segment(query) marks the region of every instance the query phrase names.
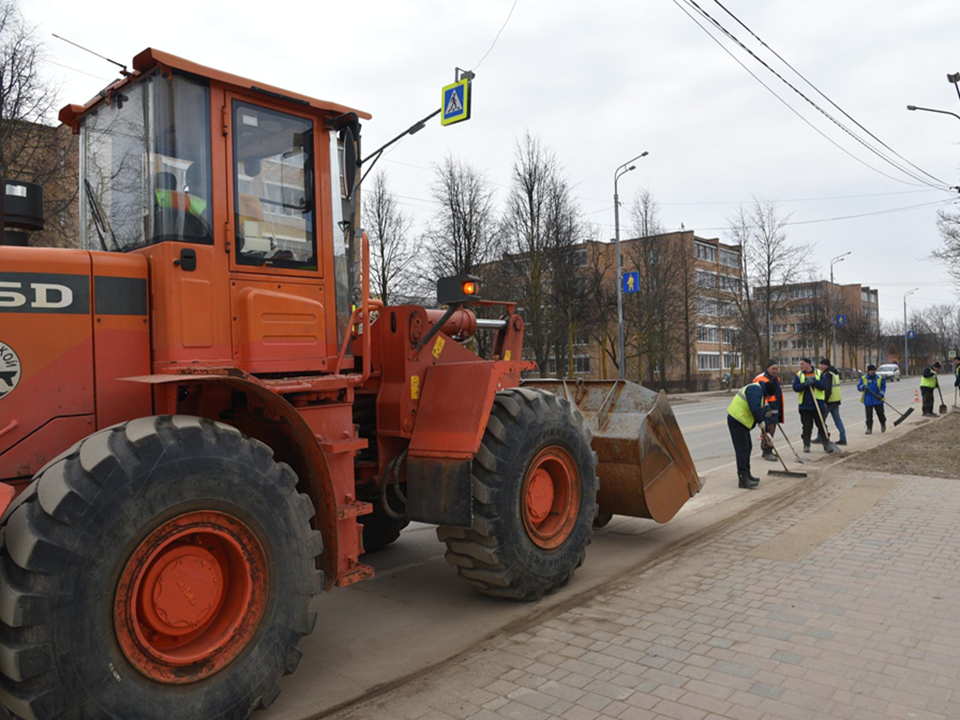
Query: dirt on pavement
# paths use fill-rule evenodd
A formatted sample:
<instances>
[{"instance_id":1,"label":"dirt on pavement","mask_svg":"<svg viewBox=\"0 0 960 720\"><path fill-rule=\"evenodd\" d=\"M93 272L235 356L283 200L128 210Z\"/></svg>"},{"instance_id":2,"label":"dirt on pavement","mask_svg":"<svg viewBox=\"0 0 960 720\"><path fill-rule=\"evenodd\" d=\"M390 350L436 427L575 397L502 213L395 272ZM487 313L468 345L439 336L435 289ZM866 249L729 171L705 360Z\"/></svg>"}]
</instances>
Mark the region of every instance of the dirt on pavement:
<instances>
[{"instance_id":1,"label":"dirt on pavement","mask_svg":"<svg viewBox=\"0 0 960 720\"><path fill-rule=\"evenodd\" d=\"M960 412L952 412L945 417L925 422L902 437L873 449L859 453L848 461L847 467L895 474L960 479Z\"/></svg>"}]
</instances>

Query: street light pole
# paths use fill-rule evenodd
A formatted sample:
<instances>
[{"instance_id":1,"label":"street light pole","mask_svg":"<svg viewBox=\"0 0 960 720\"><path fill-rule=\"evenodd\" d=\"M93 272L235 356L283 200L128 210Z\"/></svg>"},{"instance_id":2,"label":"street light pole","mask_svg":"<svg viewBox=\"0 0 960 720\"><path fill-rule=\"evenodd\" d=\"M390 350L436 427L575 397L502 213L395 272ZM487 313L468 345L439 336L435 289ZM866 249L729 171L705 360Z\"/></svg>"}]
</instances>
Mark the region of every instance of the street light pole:
<instances>
[{"instance_id":1,"label":"street light pole","mask_svg":"<svg viewBox=\"0 0 960 720\"><path fill-rule=\"evenodd\" d=\"M834 279L834 273L833 269L835 264L844 260L846 256L850 255L852 251L850 251L834 258L830 261L830 290L831 310L833 315L832 334L832 341L831 360L836 364L836 324L837 310L835 302ZM842 371L842 363L841 365L841 373Z\"/></svg>"},{"instance_id":2,"label":"street light pole","mask_svg":"<svg viewBox=\"0 0 960 720\"><path fill-rule=\"evenodd\" d=\"M621 176L635 169L634 162L648 155L647 150L643 153L619 166L615 172L614 177L615 242L616 252L617 276L618 332L618 350L619 380L625 380L625 345L623 315L623 275L620 243L619 210L618 181Z\"/></svg>"},{"instance_id":3,"label":"street light pole","mask_svg":"<svg viewBox=\"0 0 960 720\"><path fill-rule=\"evenodd\" d=\"M912 111L922 111L950 115L960 120L960 115L949 111L923 107L911 105L907 105L907 110Z\"/></svg>"},{"instance_id":4,"label":"street light pole","mask_svg":"<svg viewBox=\"0 0 960 720\"><path fill-rule=\"evenodd\" d=\"M909 358L908 337L907 314L907 309L906 298L919 290L919 288L914 289L906 292L903 297L904 319L904 340L906 376L909 376Z\"/></svg>"}]
</instances>

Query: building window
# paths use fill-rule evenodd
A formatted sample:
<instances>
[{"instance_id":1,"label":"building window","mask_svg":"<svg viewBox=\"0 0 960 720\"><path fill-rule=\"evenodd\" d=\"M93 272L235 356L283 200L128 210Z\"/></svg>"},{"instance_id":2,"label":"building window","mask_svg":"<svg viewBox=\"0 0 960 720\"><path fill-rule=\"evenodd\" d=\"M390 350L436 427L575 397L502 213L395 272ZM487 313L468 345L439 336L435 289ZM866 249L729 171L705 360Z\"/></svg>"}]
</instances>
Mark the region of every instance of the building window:
<instances>
[{"instance_id":1,"label":"building window","mask_svg":"<svg viewBox=\"0 0 960 720\"><path fill-rule=\"evenodd\" d=\"M578 249L574 251L574 265L577 267L586 267L588 264L587 252L586 247L582 249Z\"/></svg>"},{"instance_id":2,"label":"building window","mask_svg":"<svg viewBox=\"0 0 960 720\"><path fill-rule=\"evenodd\" d=\"M708 326L702 325L697 327L697 340L700 342L704 342L715 343L719 342L719 329L715 326Z\"/></svg>"},{"instance_id":3,"label":"building window","mask_svg":"<svg viewBox=\"0 0 960 720\"><path fill-rule=\"evenodd\" d=\"M738 308L736 303L728 302L724 302L721 306L721 312L724 317L734 317L738 315Z\"/></svg>"},{"instance_id":4,"label":"building window","mask_svg":"<svg viewBox=\"0 0 960 720\"><path fill-rule=\"evenodd\" d=\"M740 266L740 261L741 257L739 253L731 250L721 249L720 252L720 263L726 267L739 268Z\"/></svg>"},{"instance_id":5,"label":"building window","mask_svg":"<svg viewBox=\"0 0 960 720\"><path fill-rule=\"evenodd\" d=\"M717 249L711 245L698 242L694 242L695 250L695 257L697 259L709 262L716 262L717 258Z\"/></svg>"},{"instance_id":6,"label":"building window","mask_svg":"<svg viewBox=\"0 0 960 720\"><path fill-rule=\"evenodd\" d=\"M723 358L723 367L726 369L732 368L737 369L741 367L741 355L738 353L724 353Z\"/></svg>"},{"instance_id":7,"label":"building window","mask_svg":"<svg viewBox=\"0 0 960 720\"><path fill-rule=\"evenodd\" d=\"M722 331L722 340L724 344L731 345L735 345L739 343L739 329L724 327Z\"/></svg>"},{"instance_id":8,"label":"building window","mask_svg":"<svg viewBox=\"0 0 960 720\"><path fill-rule=\"evenodd\" d=\"M795 333L802 333L806 332L806 323L792 323L792 331Z\"/></svg>"},{"instance_id":9,"label":"building window","mask_svg":"<svg viewBox=\"0 0 960 720\"><path fill-rule=\"evenodd\" d=\"M728 292L735 293L739 295L741 291L741 281L739 278L728 275L719 275L719 283L720 289Z\"/></svg>"},{"instance_id":10,"label":"building window","mask_svg":"<svg viewBox=\"0 0 960 720\"><path fill-rule=\"evenodd\" d=\"M783 334L787 332L787 324L783 324L773 323L772 326L772 332L775 334Z\"/></svg>"},{"instance_id":11,"label":"building window","mask_svg":"<svg viewBox=\"0 0 960 720\"><path fill-rule=\"evenodd\" d=\"M815 286L811 286L791 287L789 291L789 297L792 299L798 299L818 297L821 296L823 291L822 286L817 285Z\"/></svg>"},{"instance_id":12,"label":"building window","mask_svg":"<svg viewBox=\"0 0 960 720\"><path fill-rule=\"evenodd\" d=\"M590 345L589 333L581 331L574 334L574 346L580 347Z\"/></svg>"},{"instance_id":13,"label":"building window","mask_svg":"<svg viewBox=\"0 0 960 720\"><path fill-rule=\"evenodd\" d=\"M718 315L718 304L717 300L705 298L697 298L697 310L698 314L706 316L715 317Z\"/></svg>"},{"instance_id":14,"label":"building window","mask_svg":"<svg viewBox=\"0 0 960 720\"><path fill-rule=\"evenodd\" d=\"M590 355L576 355L573 357L574 365L574 373L578 374L590 373ZM557 376L557 367L556 358L550 357L548 360L548 374ZM567 361L564 362L564 370L561 375L566 376L567 370Z\"/></svg>"},{"instance_id":15,"label":"building window","mask_svg":"<svg viewBox=\"0 0 960 720\"><path fill-rule=\"evenodd\" d=\"M696 271L696 285L701 288L713 289L717 287L717 277L715 273L698 269Z\"/></svg>"},{"instance_id":16,"label":"building window","mask_svg":"<svg viewBox=\"0 0 960 720\"><path fill-rule=\"evenodd\" d=\"M697 356L698 371L702 371L717 370L721 369L721 360L719 352L700 352Z\"/></svg>"}]
</instances>

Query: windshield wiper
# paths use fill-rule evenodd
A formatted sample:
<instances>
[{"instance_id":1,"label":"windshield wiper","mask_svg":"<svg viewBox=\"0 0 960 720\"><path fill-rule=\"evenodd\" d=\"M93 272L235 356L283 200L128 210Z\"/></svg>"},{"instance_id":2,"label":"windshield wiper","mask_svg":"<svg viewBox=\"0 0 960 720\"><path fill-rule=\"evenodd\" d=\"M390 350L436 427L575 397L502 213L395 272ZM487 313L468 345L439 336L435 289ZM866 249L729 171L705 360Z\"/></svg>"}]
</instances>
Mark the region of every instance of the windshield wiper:
<instances>
[{"instance_id":1,"label":"windshield wiper","mask_svg":"<svg viewBox=\"0 0 960 720\"><path fill-rule=\"evenodd\" d=\"M88 179L84 178L84 182L88 203L91 214L103 251L109 252L105 239L105 234L108 230L101 210L94 196L93 189ZM120 251L120 246L111 230L109 232L116 251Z\"/></svg>"}]
</instances>

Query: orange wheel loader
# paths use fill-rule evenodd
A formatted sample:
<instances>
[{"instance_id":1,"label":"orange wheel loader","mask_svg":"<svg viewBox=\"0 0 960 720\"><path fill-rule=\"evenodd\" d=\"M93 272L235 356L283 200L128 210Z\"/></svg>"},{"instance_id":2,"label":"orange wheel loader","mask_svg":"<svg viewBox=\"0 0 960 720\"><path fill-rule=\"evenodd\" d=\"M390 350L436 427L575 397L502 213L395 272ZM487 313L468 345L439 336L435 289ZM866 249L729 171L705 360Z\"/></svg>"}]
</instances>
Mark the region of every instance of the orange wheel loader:
<instances>
[{"instance_id":1,"label":"orange wheel loader","mask_svg":"<svg viewBox=\"0 0 960 720\"><path fill-rule=\"evenodd\" d=\"M236 720L276 699L279 677L298 668L300 639L314 630L313 595L373 577L361 554L395 541L408 521L434 524L460 577L486 594L530 602L563 586L583 560L596 520L617 513L668 521L701 485L666 398L626 382L523 382L523 320L514 303L481 300L480 279L466 276L438 280L438 309L384 305L369 294L369 254L365 236L355 232L358 141L364 113L198 65L150 48L134 58L132 70L87 104L66 106L59 118L79 135L81 250L0 245L0 703L18 718ZM493 333L491 359L480 359L464 342L477 332ZM477 319L476 306L497 319Z\"/></svg>"}]
</instances>

